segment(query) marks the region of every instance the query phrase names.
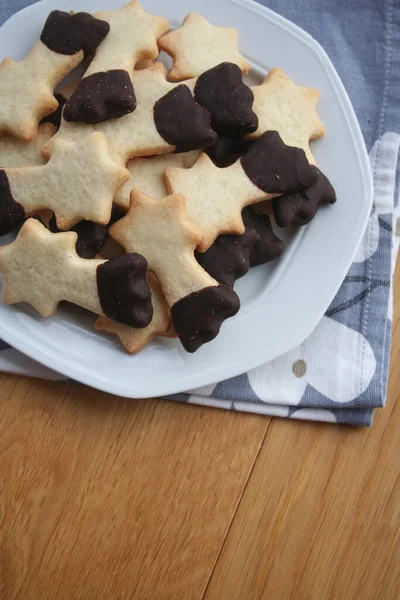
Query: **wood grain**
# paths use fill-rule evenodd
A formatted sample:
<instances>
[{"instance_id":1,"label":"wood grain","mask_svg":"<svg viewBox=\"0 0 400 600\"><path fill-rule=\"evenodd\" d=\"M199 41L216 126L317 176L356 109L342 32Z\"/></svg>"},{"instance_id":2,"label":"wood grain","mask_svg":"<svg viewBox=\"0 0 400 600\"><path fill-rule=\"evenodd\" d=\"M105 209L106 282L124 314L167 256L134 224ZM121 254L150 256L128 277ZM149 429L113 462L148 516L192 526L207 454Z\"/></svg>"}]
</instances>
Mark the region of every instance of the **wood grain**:
<instances>
[{"instance_id":1,"label":"wood grain","mask_svg":"<svg viewBox=\"0 0 400 600\"><path fill-rule=\"evenodd\" d=\"M388 408L379 411L372 430L280 420L158 401L127 401L76 385L63 385L0 374L0 600L69 600L74 599L197 600L398 600L400 596L400 462L398 446L400 431L400 373L400 320L397 302ZM396 279L396 296L400 300L400 267Z\"/></svg>"},{"instance_id":2,"label":"wood grain","mask_svg":"<svg viewBox=\"0 0 400 600\"><path fill-rule=\"evenodd\" d=\"M359 430L350 427L300 423L282 420L273 420L205 595L206 600L278 599L309 600L398 600L400 596L400 401L400 287L400 266L396 276L396 306L388 406L378 412L372 430Z\"/></svg>"},{"instance_id":3,"label":"wood grain","mask_svg":"<svg viewBox=\"0 0 400 600\"><path fill-rule=\"evenodd\" d=\"M76 385L70 386L2 376L0 385L0 599L7 600L133 598L155 600L199 599L202 595L268 426L269 418L208 410L161 401L126 401Z\"/></svg>"}]
</instances>

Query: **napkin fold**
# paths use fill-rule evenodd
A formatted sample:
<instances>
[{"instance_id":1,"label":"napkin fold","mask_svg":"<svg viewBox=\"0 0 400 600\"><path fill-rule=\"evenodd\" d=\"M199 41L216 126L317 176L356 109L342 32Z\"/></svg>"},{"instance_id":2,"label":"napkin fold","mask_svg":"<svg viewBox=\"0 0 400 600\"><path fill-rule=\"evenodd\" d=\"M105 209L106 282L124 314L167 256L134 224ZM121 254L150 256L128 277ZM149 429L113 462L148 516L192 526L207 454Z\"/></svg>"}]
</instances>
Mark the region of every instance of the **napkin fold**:
<instances>
[{"instance_id":1,"label":"napkin fold","mask_svg":"<svg viewBox=\"0 0 400 600\"><path fill-rule=\"evenodd\" d=\"M276 11L301 26L321 43L337 68L355 108L368 147L374 182L374 202L366 230L351 267L341 287L326 313L312 334L297 348L277 359L232 379L169 397L172 400L252 413L363 426L371 425L375 408L385 406L392 326L392 283L400 231L400 213L398 203L399 151L400 143L400 112L397 107L400 96L400 4L395 0L380 2L373 0L299 0L294 4L282 0L270 0L259 3ZM0 371L33 376L55 380L65 380L62 376L38 364L11 348L0 340ZM19 9L32 4L32 0L2 0L0 8L0 24Z\"/></svg>"}]
</instances>

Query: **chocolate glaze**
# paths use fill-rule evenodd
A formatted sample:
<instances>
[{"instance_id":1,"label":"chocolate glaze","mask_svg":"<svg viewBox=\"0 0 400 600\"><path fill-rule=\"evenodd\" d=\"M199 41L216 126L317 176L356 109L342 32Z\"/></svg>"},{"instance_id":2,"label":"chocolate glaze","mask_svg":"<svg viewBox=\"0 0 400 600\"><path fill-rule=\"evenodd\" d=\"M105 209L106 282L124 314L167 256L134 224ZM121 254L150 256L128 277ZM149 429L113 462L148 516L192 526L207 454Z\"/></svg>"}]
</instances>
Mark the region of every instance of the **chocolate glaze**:
<instances>
[{"instance_id":1,"label":"chocolate glaze","mask_svg":"<svg viewBox=\"0 0 400 600\"><path fill-rule=\"evenodd\" d=\"M119 208L115 205L113 205L110 220L106 227L108 229L115 223L126 215L126 211L124 211Z\"/></svg>"},{"instance_id":2,"label":"chocolate glaze","mask_svg":"<svg viewBox=\"0 0 400 600\"><path fill-rule=\"evenodd\" d=\"M243 235L220 235L206 252L202 253L196 252L195 255L196 259L199 263L216 281L229 287L233 287L236 280L246 274L250 267L250 255L254 246L260 237L254 228L248 227Z\"/></svg>"},{"instance_id":3,"label":"chocolate glaze","mask_svg":"<svg viewBox=\"0 0 400 600\"><path fill-rule=\"evenodd\" d=\"M208 155L217 167L222 168L227 167L234 163L239 158L245 154L252 146L256 142L248 140L245 140L239 136L225 136L219 135L215 144L207 149L206 151Z\"/></svg>"},{"instance_id":4,"label":"chocolate glaze","mask_svg":"<svg viewBox=\"0 0 400 600\"><path fill-rule=\"evenodd\" d=\"M194 99L188 87L182 84L177 86L156 102L154 106L154 119L157 130L161 137L170 144L176 146L176 152L184 152L201 149L210 146L216 142L217 136L210 126L210 116L209 112L197 103Z\"/></svg>"},{"instance_id":5,"label":"chocolate glaze","mask_svg":"<svg viewBox=\"0 0 400 600\"><path fill-rule=\"evenodd\" d=\"M78 238L76 248L77 253L81 258L90 259L94 258L104 246L107 238L107 226L94 223L90 221L82 221L70 229L78 234ZM53 216L49 223L48 227L51 232L56 233L61 231L57 226L55 216Z\"/></svg>"},{"instance_id":6,"label":"chocolate glaze","mask_svg":"<svg viewBox=\"0 0 400 600\"><path fill-rule=\"evenodd\" d=\"M272 228L270 218L266 215L261 215L254 212L252 207L248 206L242 212L242 217L247 229L253 227L258 234L258 238L255 242L251 250L249 259L251 267L266 263L281 256L284 252L285 246L284 242L275 234Z\"/></svg>"},{"instance_id":7,"label":"chocolate glaze","mask_svg":"<svg viewBox=\"0 0 400 600\"><path fill-rule=\"evenodd\" d=\"M85 57L93 53L101 42L109 32L110 26L108 22L95 18L88 13L82 12L72 14L63 11L53 10L49 15L44 26L40 39L50 50L59 54L68 55L73 55L83 49Z\"/></svg>"},{"instance_id":8,"label":"chocolate glaze","mask_svg":"<svg viewBox=\"0 0 400 600\"><path fill-rule=\"evenodd\" d=\"M336 202L336 197L335 190L326 176L316 167L312 167L315 172L318 176L317 182L312 186L296 193L288 194L278 197L273 200L273 209L276 222L281 228L290 224L297 225L304 225L310 222L314 217L319 207L323 205L332 204Z\"/></svg>"},{"instance_id":9,"label":"chocolate glaze","mask_svg":"<svg viewBox=\"0 0 400 600\"><path fill-rule=\"evenodd\" d=\"M253 91L243 82L241 70L235 63L224 62L199 76L194 89L194 99L211 113L211 126L218 134L236 135L252 133L258 128L258 118L252 109L254 98Z\"/></svg>"},{"instance_id":10,"label":"chocolate glaze","mask_svg":"<svg viewBox=\"0 0 400 600\"><path fill-rule=\"evenodd\" d=\"M240 301L236 293L230 288L222 285L205 288L199 291L192 293L178 301L172 306L171 313L173 324L180 340L186 351L193 353L204 344L214 339L218 334L223 321L237 313L240 307Z\"/></svg>"},{"instance_id":11,"label":"chocolate glaze","mask_svg":"<svg viewBox=\"0 0 400 600\"><path fill-rule=\"evenodd\" d=\"M0 235L5 235L22 223L25 219L25 215L24 208L13 197L7 175L4 170L0 170Z\"/></svg>"},{"instance_id":12,"label":"chocolate glaze","mask_svg":"<svg viewBox=\"0 0 400 600\"><path fill-rule=\"evenodd\" d=\"M277 131L266 131L257 141L245 155L240 159L244 170L251 181L262 190L268 193L277 193L281 194L295 192L308 187L316 183L318 177L314 169L309 163L302 149L285 145Z\"/></svg>"},{"instance_id":13,"label":"chocolate glaze","mask_svg":"<svg viewBox=\"0 0 400 600\"><path fill-rule=\"evenodd\" d=\"M53 112L41 120L40 123L44 123L48 122L51 123L57 127L57 129L60 127L63 108L67 100L63 95L59 93L55 93L54 95L57 100L59 104L58 108Z\"/></svg>"},{"instance_id":14,"label":"chocolate glaze","mask_svg":"<svg viewBox=\"0 0 400 600\"><path fill-rule=\"evenodd\" d=\"M138 253L133 253L113 258L97 267L97 285L100 304L105 315L109 318L134 328L143 328L148 326L153 316L153 309L151 301L151 292L147 282L147 260Z\"/></svg>"},{"instance_id":15,"label":"chocolate glaze","mask_svg":"<svg viewBox=\"0 0 400 600\"><path fill-rule=\"evenodd\" d=\"M82 122L90 124L95 124L103 122L107 120L119 118L134 111L137 104L132 82L130 77L127 71L120 69L116 69L105 72L99 72L83 78L74 92L68 100L64 109L63 115L65 120L71 122Z\"/></svg>"}]
</instances>

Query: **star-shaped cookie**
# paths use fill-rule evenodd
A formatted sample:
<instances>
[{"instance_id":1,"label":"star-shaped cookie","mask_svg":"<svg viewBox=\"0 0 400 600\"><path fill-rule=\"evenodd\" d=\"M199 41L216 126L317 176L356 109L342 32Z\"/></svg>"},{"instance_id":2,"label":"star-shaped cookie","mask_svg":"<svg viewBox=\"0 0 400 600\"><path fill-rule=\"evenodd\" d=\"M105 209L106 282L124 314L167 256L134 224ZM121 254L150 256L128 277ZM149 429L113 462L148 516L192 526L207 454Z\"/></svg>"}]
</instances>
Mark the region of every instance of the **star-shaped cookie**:
<instances>
[{"instance_id":1,"label":"star-shaped cookie","mask_svg":"<svg viewBox=\"0 0 400 600\"><path fill-rule=\"evenodd\" d=\"M52 155L48 163L42 166L12 168L0 170L0 231L6 233L7 223L14 211L22 212L25 217L33 215L44 209L51 209L56 216L57 226L63 230L69 229L82 220L86 220L106 225L110 219L113 199L116 191L129 177L129 172L114 162L109 155L106 139L101 133L94 133L77 142L59 139L54 143ZM13 221L10 225L16 225Z\"/></svg>"},{"instance_id":2,"label":"star-shaped cookie","mask_svg":"<svg viewBox=\"0 0 400 600\"><path fill-rule=\"evenodd\" d=\"M150 60L157 59L158 52L157 40L169 29L169 23L167 19L147 13L137 0L133 0L118 10L98 12L94 14L95 18L108 22L110 26L110 32L97 50L94 58L85 74L85 77L100 71L107 71L115 69L123 69L131 73L138 62L144 59Z\"/></svg>"},{"instance_id":3,"label":"star-shaped cookie","mask_svg":"<svg viewBox=\"0 0 400 600\"><path fill-rule=\"evenodd\" d=\"M3 301L7 304L26 302L35 308L42 316L47 317L55 313L60 302L67 299L79 304L96 313L102 314L100 303L97 292L95 272L93 268L105 261L89 261L79 258L75 250L77 235L72 232L54 234L50 232L37 220L29 219L24 224L14 242L0 249L0 270L3 275Z\"/></svg>"},{"instance_id":4,"label":"star-shaped cookie","mask_svg":"<svg viewBox=\"0 0 400 600\"><path fill-rule=\"evenodd\" d=\"M200 240L196 230L186 216L185 199L181 194L174 194L161 199L153 199L141 192L134 190L131 194L131 204L127 215L110 228L110 234L129 252L137 252L146 258L149 268L157 277L171 312L173 325L182 343L187 351L194 352L203 344L215 338L224 320L234 315L239 310L240 304L238 297L230 288L219 284L199 265L194 256L194 250Z\"/></svg>"},{"instance_id":5,"label":"star-shaped cookie","mask_svg":"<svg viewBox=\"0 0 400 600\"><path fill-rule=\"evenodd\" d=\"M92 125L81 123L75 123L62 120L61 126L54 139L61 138L71 140L77 140L87 136L90 132L97 131L102 133L106 136L111 154L114 160L124 166L128 160L137 156L146 156L170 152L174 151L178 142L188 150L200 149L216 142L216 135L210 127L209 113L196 103L189 90L186 86L173 84L166 81L166 69L161 63L157 62L149 68L134 72L132 78L137 100L137 107L135 111L120 118ZM159 130L164 134L164 123L157 123L156 114L156 104L162 113L162 103L168 104L168 109L174 108L174 121L169 113L168 126L174 128L176 135L167 139L160 134ZM45 155L50 156L53 139L44 149ZM178 97L170 96L178 91ZM183 106L180 101L185 101Z\"/></svg>"},{"instance_id":6,"label":"star-shaped cookie","mask_svg":"<svg viewBox=\"0 0 400 600\"><path fill-rule=\"evenodd\" d=\"M131 175L130 179L119 189L114 199L114 204L126 212L129 208L130 202L130 194L133 189L139 190L154 198L162 198L169 194L165 184L164 173L164 169L173 167L184 168L190 168L196 161L200 155L200 151L192 151L187 153L171 153L148 157L131 159L126 165Z\"/></svg>"},{"instance_id":7,"label":"star-shaped cookie","mask_svg":"<svg viewBox=\"0 0 400 600\"><path fill-rule=\"evenodd\" d=\"M243 234L245 229L241 215L242 209L247 205L265 199L268 195L250 181L243 169L239 160L229 167L223 169L217 168L207 154L203 153L191 169L166 169L165 174L168 191L174 194L178 193L183 194L186 200L187 215L201 236L199 251L206 251L220 234ZM203 182L207 182L206 187Z\"/></svg>"},{"instance_id":8,"label":"star-shaped cookie","mask_svg":"<svg viewBox=\"0 0 400 600\"><path fill-rule=\"evenodd\" d=\"M258 117L258 128L255 132L248 135L248 139L258 138L263 132L276 130L287 145L302 148L305 152L310 162L315 165L315 160L310 150L309 141L323 136L325 132L324 126L317 114L316 109L320 94L317 89L298 86L289 78L283 70L276 68L270 71L262 84L251 88L254 95L253 109Z\"/></svg>"},{"instance_id":9,"label":"star-shaped cookie","mask_svg":"<svg viewBox=\"0 0 400 600\"><path fill-rule=\"evenodd\" d=\"M148 326L144 328L131 328L105 317L99 317L95 324L97 330L113 334L118 337L124 348L131 354L136 354L141 350L156 337L167 337L171 338L176 337L172 325L170 312L157 279L153 273L149 273L148 280L152 295L153 312L153 316L152 320Z\"/></svg>"},{"instance_id":10,"label":"star-shaped cookie","mask_svg":"<svg viewBox=\"0 0 400 600\"><path fill-rule=\"evenodd\" d=\"M82 80L74 93L67 102L64 111L65 120L76 122L97 123L115 118L119 118L135 110L136 104L136 99L130 75L138 62L142 60L155 59L158 55L157 39L169 29L169 23L166 19L146 13L137 0L134 0L118 10L97 13L96 17L110 24L110 32L98 49Z\"/></svg>"},{"instance_id":11,"label":"star-shaped cookie","mask_svg":"<svg viewBox=\"0 0 400 600\"><path fill-rule=\"evenodd\" d=\"M153 313L150 290L147 281L147 264L144 258L137 254L129 254L108 260L89 260L78 257L75 248L77 234L72 232L51 233L37 219L27 219L14 242L0 248L0 271L3 275L3 301L7 304L27 302L43 316L47 317L53 315L61 301L68 301L98 314L114 319L132 327L147 327L151 321Z\"/></svg>"},{"instance_id":12,"label":"star-shaped cookie","mask_svg":"<svg viewBox=\"0 0 400 600\"><path fill-rule=\"evenodd\" d=\"M238 31L232 28L218 27L212 25L197 12L187 14L179 28L164 35L158 42L159 48L173 57L173 67L169 75L171 81L180 81L198 76L205 71L223 62L229 62L238 65L244 74L250 70L249 64L239 52L237 47L238 43Z\"/></svg>"},{"instance_id":13,"label":"star-shaped cookie","mask_svg":"<svg viewBox=\"0 0 400 600\"><path fill-rule=\"evenodd\" d=\"M55 134L56 130L55 126L47 122L40 125L38 129L37 134L34 139L30 141L26 141L7 135L0 137L0 168L29 166L38 165L42 165L46 162L41 153L43 145Z\"/></svg>"},{"instance_id":14,"label":"star-shaped cookie","mask_svg":"<svg viewBox=\"0 0 400 600\"><path fill-rule=\"evenodd\" d=\"M137 252L145 257L149 265L149 270L154 272L170 306L184 296L209 285L215 285L215 281L201 268L194 258L194 250L200 241L200 237L195 228L186 216L185 199L181 194L174 194L161 199L154 199L141 192L134 190L131 195L131 201L130 208L126 216L113 225L110 229L111 236L129 252Z\"/></svg>"},{"instance_id":15,"label":"star-shaped cookie","mask_svg":"<svg viewBox=\"0 0 400 600\"><path fill-rule=\"evenodd\" d=\"M17 62L6 57L0 65L0 134L11 134L29 142L35 137L40 120L57 109L58 102L53 93L54 88L66 75L82 61L85 55L92 53L108 32L108 25L86 13L71 14L61 11L52 11L49 16L42 31L41 39L37 41L28 55L22 60Z\"/></svg>"},{"instance_id":16,"label":"star-shaped cookie","mask_svg":"<svg viewBox=\"0 0 400 600\"><path fill-rule=\"evenodd\" d=\"M316 182L317 176L308 162L303 150L285 145L277 133L269 131L264 133L243 157L231 166L219 169L206 154L202 154L193 167L189 169L166 169L165 176L169 193L182 193L185 197L188 217L202 236L198 249L202 252L206 251L220 234L244 234L245 228L241 214L244 207L266 199L278 196L289 191L298 191Z\"/></svg>"},{"instance_id":17,"label":"star-shaped cookie","mask_svg":"<svg viewBox=\"0 0 400 600\"><path fill-rule=\"evenodd\" d=\"M39 40L24 60L16 62L8 58L4 59L0 66L0 84L1 88L0 109L0 134L11 134L26 141L32 140L36 134L39 121L46 115L56 110L58 103L53 93L54 87L76 66L83 60L83 51L71 56L66 56L50 52Z\"/></svg>"}]
</instances>

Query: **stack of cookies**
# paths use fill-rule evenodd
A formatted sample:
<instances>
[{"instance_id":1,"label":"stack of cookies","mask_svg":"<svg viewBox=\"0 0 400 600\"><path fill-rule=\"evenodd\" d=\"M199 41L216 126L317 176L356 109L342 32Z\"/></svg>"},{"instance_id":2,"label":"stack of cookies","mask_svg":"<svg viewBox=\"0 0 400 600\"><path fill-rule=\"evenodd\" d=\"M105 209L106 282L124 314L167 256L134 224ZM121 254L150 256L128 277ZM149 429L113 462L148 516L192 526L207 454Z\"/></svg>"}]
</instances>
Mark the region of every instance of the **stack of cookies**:
<instances>
[{"instance_id":1,"label":"stack of cookies","mask_svg":"<svg viewBox=\"0 0 400 600\"><path fill-rule=\"evenodd\" d=\"M278 258L285 250L276 228L309 224L320 206L335 202L335 193L326 176L317 168L309 142L324 135L324 127L316 112L319 91L297 85L280 69L271 69L262 84L251 88L242 79L251 67L237 49L238 33L235 29L213 26L197 13L188 14L179 28L170 32L167 19L146 13L136 0L118 10L94 14L54 11L48 16L40 38L22 62L4 59L0 67L0 236L19 230L14 241L0 248L0 271L3 275L3 302L10 304L28 301L44 318L54 314L61 300L71 302L98 314L96 329L116 335L129 353L136 353L156 336L178 337L186 351L193 352L217 336L223 321L239 312L240 300L232 287L252 267ZM81 79L63 88L62 80L86 58L89 65ZM173 64L169 73L158 59L161 50L171 55Z\"/></svg>"}]
</instances>

